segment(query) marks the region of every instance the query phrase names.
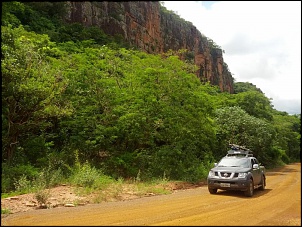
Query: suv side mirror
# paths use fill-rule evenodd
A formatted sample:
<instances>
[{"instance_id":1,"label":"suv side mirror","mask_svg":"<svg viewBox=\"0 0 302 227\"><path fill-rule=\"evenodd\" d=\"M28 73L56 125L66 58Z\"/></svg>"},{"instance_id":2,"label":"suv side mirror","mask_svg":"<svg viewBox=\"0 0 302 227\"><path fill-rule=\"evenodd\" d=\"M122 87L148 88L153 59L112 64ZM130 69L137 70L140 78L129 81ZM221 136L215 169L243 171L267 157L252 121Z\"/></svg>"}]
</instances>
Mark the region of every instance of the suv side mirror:
<instances>
[{"instance_id":1,"label":"suv side mirror","mask_svg":"<svg viewBox=\"0 0 302 227\"><path fill-rule=\"evenodd\" d=\"M253 164L253 169L255 169L259 168L259 165L257 164Z\"/></svg>"}]
</instances>

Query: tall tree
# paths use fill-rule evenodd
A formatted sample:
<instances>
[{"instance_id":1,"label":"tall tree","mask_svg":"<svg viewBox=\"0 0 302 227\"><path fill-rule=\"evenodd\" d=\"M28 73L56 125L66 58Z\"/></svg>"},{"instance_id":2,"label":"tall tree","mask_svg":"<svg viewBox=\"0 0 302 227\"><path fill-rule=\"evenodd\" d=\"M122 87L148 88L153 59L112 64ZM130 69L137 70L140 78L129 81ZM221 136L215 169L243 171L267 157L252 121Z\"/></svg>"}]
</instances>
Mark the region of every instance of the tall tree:
<instances>
[{"instance_id":1,"label":"tall tree","mask_svg":"<svg viewBox=\"0 0 302 227\"><path fill-rule=\"evenodd\" d=\"M216 122L218 126L217 131L217 135L220 143L225 144L225 150L229 143L234 144L245 146L253 150L255 155L260 159L264 158L263 159L263 163L269 161L269 156L268 158L267 152L271 150L275 136L275 131L271 124L264 120L255 117L250 115L245 111L239 107L225 107L216 110Z\"/></svg>"},{"instance_id":2,"label":"tall tree","mask_svg":"<svg viewBox=\"0 0 302 227\"><path fill-rule=\"evenodd\" d=\"M234 95L237 102L238 107L239 106L252 116L262 119L265 119L269 121L272 121L273 117L272 112L273 108L270 99L268 98L262 93L258 91L245 91L247 92L242 92Z\"/></svg>"},{"instance_id":3,"label":"tall tree","mask_svg":"<svg viewBox=\"0 0 302 227\"><path fill-rule=\"evenodd\" d=\"M23 27L13 28L10 26L1 26L1 36L2 40L1 45L2 59L1 57L2 93L2 160L11 162L16 151L24 152L24 141L31 135L42 136L47 128L51 127L51 118L55 117L59 117L70 113L70 109L66 108L68 104L60 102L60 95L64 90L66 86L66 82L63 77L60 70L56 64L56 60L48 56L51 53L54 46L46 35L38 35L24 30Z\"/></svg>"},{"instance_id":4,"label":"tall tree","mask_svg":"<svg viewBox=\"0 0 302 227\"><path fill-rule=\"evenodd\" d=\"M284 151L283 156L284 157L283 161L286 163L293 161L299 161L301 158L300 152L301 150L300 144L301 138L301 122L300 115L287 115L277 114L278 113L274 114L274 126L276 130L277 134L275 144L276 148L277 146L280 150Z\"/></svg>"}]
</instances>

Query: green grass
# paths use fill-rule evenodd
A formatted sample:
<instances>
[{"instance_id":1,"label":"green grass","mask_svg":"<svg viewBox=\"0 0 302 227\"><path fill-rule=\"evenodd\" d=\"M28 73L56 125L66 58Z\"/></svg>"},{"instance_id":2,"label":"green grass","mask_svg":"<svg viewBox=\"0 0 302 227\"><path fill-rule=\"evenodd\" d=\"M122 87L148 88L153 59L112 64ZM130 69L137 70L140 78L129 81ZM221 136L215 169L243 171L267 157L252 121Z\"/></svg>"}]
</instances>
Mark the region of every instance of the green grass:
<instances>
[{"instance_id":1,"label":"green grass","mask_svg":"<svg viewBox=\"0 0 302 227\"><path fill-rule=\"evenodd\" d=\"M20 195L25 194L23 192L17 191L11 191L13 192L3 193L1 195L1 199L2 199L6 198Z\"/></svg>"},{"instance_id":2,"label":"green grass","mask_svg":"<svg viewBox=\"0 0 302 227\"><path fill-rule=\"evenodd\" d=\"M1 214L10 214L11 213L9 209L1 209Z\"/></svg>"}]
</instances>

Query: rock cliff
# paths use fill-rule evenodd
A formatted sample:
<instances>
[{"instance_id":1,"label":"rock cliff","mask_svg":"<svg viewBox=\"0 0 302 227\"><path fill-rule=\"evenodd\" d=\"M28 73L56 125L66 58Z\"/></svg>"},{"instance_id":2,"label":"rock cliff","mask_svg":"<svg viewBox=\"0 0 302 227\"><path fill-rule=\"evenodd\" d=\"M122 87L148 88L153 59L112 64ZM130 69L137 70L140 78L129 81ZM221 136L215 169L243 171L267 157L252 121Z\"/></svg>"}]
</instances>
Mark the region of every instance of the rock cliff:
<instances>
[{"instance_id":1,"label":"rock cliff","mask_svg":"<svg viewBox=\"0 0 302 227\"><path fill-rule=\"evenodd\" d=\"M184 60L188 60L195 63L198 67L196 74L203 82L209 81L211 84L219 86L221 91L234 92L232 75L223 59L222 50L216 47L208 38L201 34L191 22L186 21L171 11L160 5L159 1L139 1L117 2L68 2L68 13L65 20L71 23L78 22L86 26L96 26L102 29L106 34L114 36L119 35L129 44L149 53L163 53L170 50L175 51L186 49L186 53L179 56Z\"/></svg>"}]
</instances>

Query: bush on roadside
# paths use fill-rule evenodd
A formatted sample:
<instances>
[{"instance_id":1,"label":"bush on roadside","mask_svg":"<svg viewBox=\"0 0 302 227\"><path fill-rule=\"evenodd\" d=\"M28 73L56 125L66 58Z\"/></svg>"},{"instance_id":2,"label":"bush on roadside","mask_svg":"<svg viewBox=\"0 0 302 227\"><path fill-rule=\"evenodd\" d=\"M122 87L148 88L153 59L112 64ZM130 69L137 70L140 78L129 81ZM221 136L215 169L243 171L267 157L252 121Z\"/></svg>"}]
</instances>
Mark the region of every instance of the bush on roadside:
<instances>
[{"instance_id":1,"label":"bush on roadside","mask_svg":"<svg viewBox=\"0 0 302 227\"><path fill-rule=\"evenodd\" d=\"M28 190L29 185L29 181L30 182L38 176L39 170L31 165L25 165L11 166L5 163L2 163L1 184L1 193L7 193L12 191L23 190Z\"/></svg>"},{"instance_id":2,"label":"bush on roadside","mask_svg":"<svg viewBox=\"0 0 302 227\"><path fill-rule=\"evenodd\" d=\"M42 190L38 190L35 194L35 197L40 207L42 207L46 206L46 204L50 196L50 192L47 190L46 190L40 189Z\"/></svg>"},{"instance_id":3,"label":"bush on roadside","mask_svg":"<svg viewBox=\"0 0 302 227\"><path fill-rule=\"evenodd\" d=\"M102 176L101 172L94 167L91 167L89 163L87 162L83 163L85 164L79 166L75 168L73 175L71 177L71 182L77 185L78 186L87 187L91 188L100 178Z\"/></svg>"}]
</instances>

